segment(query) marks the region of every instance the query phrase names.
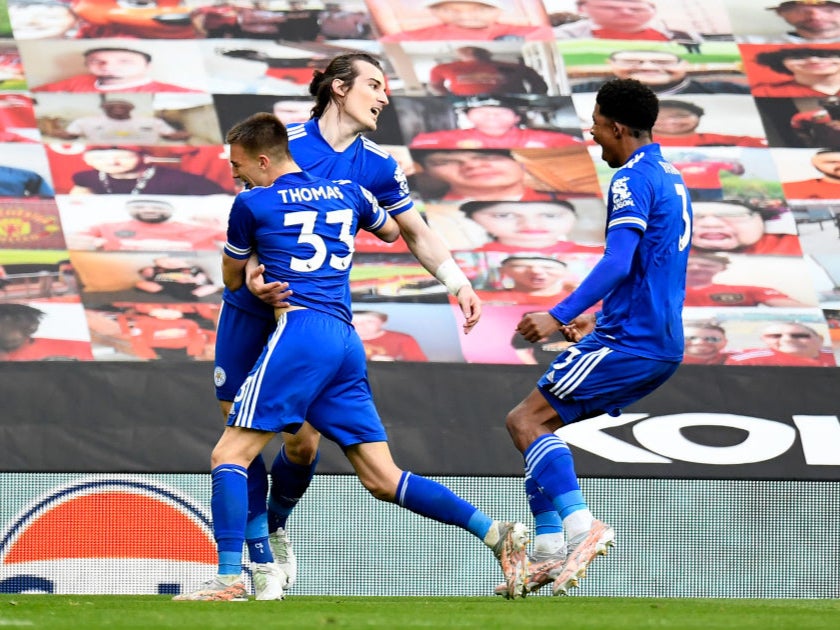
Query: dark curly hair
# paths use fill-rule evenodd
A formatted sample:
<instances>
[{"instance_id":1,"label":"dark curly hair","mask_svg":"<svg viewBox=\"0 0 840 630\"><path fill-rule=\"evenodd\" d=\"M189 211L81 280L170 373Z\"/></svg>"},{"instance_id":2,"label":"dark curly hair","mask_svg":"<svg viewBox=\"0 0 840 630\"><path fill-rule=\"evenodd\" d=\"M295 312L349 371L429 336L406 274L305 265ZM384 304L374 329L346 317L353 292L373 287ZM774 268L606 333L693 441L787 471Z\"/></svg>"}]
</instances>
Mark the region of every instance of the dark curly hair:
<instances>
[{"instance_id":1,"label":"dark curly hair","mask_svg":"<svg viewBox=\"0 0 840 630\"><path fill-rule=\"evenodd\" d=\"M384 73L382 66L377 58L367 53L359 52L339 55L332 59L323 71L315 71L309 86L309 93L316 101L311 113L312 117L321 117L331 101L335 99L332 89L332 80L339 79L348 89L352 88L354 82L359 73L355 64L358 60L372 65Z\"/></svg>"},{"instance_id":2,"label":"dark curly hair","mask_svg":"<svg viewBox=\"0 0 840 630\"><path fill-rule=\"evenodd\" d=\"M600 109L600 113L604 116L629 127L636 132L650 133L658 115L659 103L657 96L649 87L634 79L613 79L602 85L596 96L596 102ZM637 138L639 133L633 133Z\"/></svg>"},{"instance_id":3,"label":"dark curly hair","mask_svg":"<svg viewBox=\"0 0 840 630\"><path fill-rule=\"evenodd\" d=\"M757 64L765 66L778 73L792 75L793 73L784 65L784 61L788 59L803 59L811 57L836 57L840 56L840 51L834 48L795 47L797 48L781 48L777 50L762 52L756 55L755 60Z\"/></svg>"}]
</instances>

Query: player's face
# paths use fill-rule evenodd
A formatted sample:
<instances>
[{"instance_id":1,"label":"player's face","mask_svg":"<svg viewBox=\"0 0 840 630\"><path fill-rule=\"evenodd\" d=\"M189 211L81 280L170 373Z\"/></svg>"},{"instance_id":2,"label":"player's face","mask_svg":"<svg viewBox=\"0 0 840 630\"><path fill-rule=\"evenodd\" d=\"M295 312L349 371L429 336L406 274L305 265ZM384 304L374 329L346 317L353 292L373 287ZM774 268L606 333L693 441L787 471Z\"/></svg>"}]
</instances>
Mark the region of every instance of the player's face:
<instances>
[{"instance_id":1,"label":"player's face","mask_svg":"<svg viewBox=\"0 0 840 630\"><path fill-rule=\"evenodd\" d=\"M605 116L600 112L600 105L596 103L593 114L593 122L590 132L594 141L601 146L602 152L601 159L613 168L617 168L623 164L623 160L618 151L619 144L616 135L616 123L612 119Z\"/></svg>"},{"instance_id":2,"label":"player's face","mask_svg":"<svg viewBox=\"0 0 840 630\"><path fill-rule=\"evenodd\" d=\"M287 100L277 101L273 106L273 113L285 126L291 123L306 122L310 117L310 113L313 105L310 101Z\"/></svg>"},{"instance_id":3,"label":"player's face","mask_svg":"<svg viewBox=\"0 0 840 630\"><path fill-rule=\"evenodd\" d=\"M229 160L231 167L231 173L233 177L243 183L246 188L251 188L257 186L269 186L273 181L273 179L268 173L265 167L265 161L263 156L253 156L244 150L242 146L238 144L231 144Z\"/></svg>"},{"instance_id":4,"label":"player's face","mask_svg":"<svg viewBox=\"0 0 840 630\"><path fill-rule=\"evenodd\" d=\"M815 168L825 175L835 178L840 178L840 152L828 152L815 155L812 159L812 163Z\"/></svg>"},{"instance_id":5,"label":"player's face","mask_svg":"<svg viewBox=\"0 0 840 630\"><path fill-rule=\"evenodd\" d=\"M623 79L632 78L650 86L665 85L681 81L687 75L687 62L672 54L664 52L644 51L626 51L617 53L610 58L609 62L615 76Z\"/></svg>"},{"instance_id":6,"label":"player's face","mask_svg":"<svg viewBox=\"0 0 840 630\"><path fill-rule=\"evenodd\" d=\"M145 78L148 71L148 63L142 55L128 51L102 51L89 54L85 59L85 65L89 72L98 78L129 79Z\"/></svg>"},{"instance_id":7,"label":"player's face","mask_svg":"<svg viewBox=\"0 0 840 630\"><path fill-rule=\"evenodd\" d=\"M432 14L445 24L451 24L462 28L475 29L486 28L496 23L502 13L500 9L479 2L463 1L451 1L440 3L429 8Z\"/></svg>"},{"instance_id":8,"label":"player's face","mask_svg":"<svg viewBox=\"0 0 840 630\"><path fill-rule=\"evenodd\" d=\"M565 240L577 221L574 212L564 206L548 203L498 203L491 207L474 212L470 217L500 243L527 248L537 248L554 246L558 241Z\"/></svg>"},{"instance_id":9,"label":"player's face","mask_svg":"<svg viewBox=\"0 0 840 630\"><path fill-rule=\"evenodd\" d=\"M343 103L343 113L347 114L355 124L357 132L373 131L377 129L378 118L384 108L389 102L385 89L385 79L383 73L376 67L366 62L357 60L354 63L358 73L351 88L345 92Z\"/></svg>"},{"instance_id":10,"label":"player's face","mask_svg":"<svg viewBox=\"0 0 840 630\"><path fill-rule=\"evenodd\" d=\"M449 184L456 189L460 186L474 187L480 184L485 184L489 187L500 186L510 186L524 182L524 169L514 158L503 155L466 151L432 152L424 162L424 168L427 173Z\"/></svg>"},{"instance_id":11,"label":"player's face","mask_svg":"<svg viewBox=\"0 0 840 630\"><path fill-rule=\"evenodd\" d=\"M86 164L98 171L113 175L133 173L143 167L141 155L132 151L117 149L107 149L105 150L95 150L86 152L83 158Z\"/></svg>"},{"instance_id":12,"label":"player's face","mask_svg":"<svg viewBox=\"0 0 840 630\"><path fill-rule=\"evenodd\" d=\"M61 37L76 23L76 18L67 7L57 3L53 4L48 3L40 4L24 4L10 3L8 7L9 16L15 39L44 39Z\"/></svg>"},{"instance_id":13,"label":"player's face","mask_svg":"<svg viewBox=\"0 0 840 630\"><path fill-rule=\"evenodd\" d=\"M777 12L780 16L804 36L810 35L815 38L823 33L835 31L840 28L840 7L830 5L818 6L797 5Z\"/></svg>"},{"instance_id":14,"label":"player's face","mask_svg":"<svg viewBox=\"0 0 840 630\"><path fill-rule=\"evenodd\" d=\"M729 251L750 246L758 242L764 234L764 223L760 214L742 206L713 202L695 202L693 206L694 214L694 223L692 241L692 247L706 250Z\"/></svg>"},{"instance_id":15,"label":"player's face","mask_svg":"<svg viewBox=\"0 0 840 630\"><path fill-rule=\"evenodd\" d=\"M681 108L673 107L661 107L653 129L654 134L669 135L679 135L692 133L698 126L700 122L700 117L689 111Z\"/></svg>"},{"instance_id":16,"label":"player's face","mask_svg":"<svg viewBox=\"0 0 840 630\"><path fill-rule=\"evenodd\" d=\"M726 269L726 265L720 262L699 257L690 257L687 264L686 281L687 285L692 286L701 286L712 283L714 277Z\"/></svg>"},{"instance_id":17,"label":"player's face","mask_svg":"<svg viewBox=\"0 0 840 630\"><path fill-rule=\"evenodd\" d=\"M780 352L787 353L809 358L816 358L819 354L823 341L821 337L807 328L796 324L779 324L768 327L762 334L762 339L769 348Z\"/></svg>"},{"instance_id":18,"label":"player's face","mask_svg":"<svg viewBox=\"0 0 840 630\"><path fill-rule=\"evenodd\" d=\"M562 263L545 260L517 260L505 264L502 268L503 275L513 281L513 288L518 291L553 293L558 293L562 291L563 279L566 274L566 267Z\"/></svg>"},{"instance_id":19,"label":"player's face","mask_svg":"<svg viewBox=\"0 0 840 630\"><path fill-rule=\"evenodd\" d=\"M718 329L710 328L690 326L684 328L685 344L685 353L690 356L702 359L707 359L720 353L726 345L727 341L725 336Z\"/></svg>"},{"instance_id":20,"label":"player's face","mask_svg":"<svg viewBox=\"0 0 840 630\"><path fill-rule=\"evenodd\" d=\"M519 115L513 110L506 107L485 106L471 108L466 114L467 118L478 131L485 134L493 136L502 136L516 126L520 119Z\"/></svg>"}]
</instances>

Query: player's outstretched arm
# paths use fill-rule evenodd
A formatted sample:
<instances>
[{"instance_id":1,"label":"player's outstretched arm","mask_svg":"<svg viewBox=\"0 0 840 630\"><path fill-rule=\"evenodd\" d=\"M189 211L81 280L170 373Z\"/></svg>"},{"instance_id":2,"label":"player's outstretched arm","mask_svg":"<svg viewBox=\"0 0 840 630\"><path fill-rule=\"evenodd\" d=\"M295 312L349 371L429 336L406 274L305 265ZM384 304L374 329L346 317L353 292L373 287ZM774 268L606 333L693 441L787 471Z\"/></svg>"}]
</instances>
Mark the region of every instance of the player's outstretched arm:
<instances>
[{"instance_id":1,"label":"player's outstretched arm","mask_svg":"<svg viewBox=\"0 0 840 630\"><path fill-rule=\"evenodd\" d=\"M402 236L410 250L424 268L446 286L450 293L456 297L460 308L465 318L463 326L466 335L479 321L481 314L481 302L467 278L454 261L450 252L440 237L432 230L415 209L411 209L396 216Z\"/></svg>"}]
</instances>

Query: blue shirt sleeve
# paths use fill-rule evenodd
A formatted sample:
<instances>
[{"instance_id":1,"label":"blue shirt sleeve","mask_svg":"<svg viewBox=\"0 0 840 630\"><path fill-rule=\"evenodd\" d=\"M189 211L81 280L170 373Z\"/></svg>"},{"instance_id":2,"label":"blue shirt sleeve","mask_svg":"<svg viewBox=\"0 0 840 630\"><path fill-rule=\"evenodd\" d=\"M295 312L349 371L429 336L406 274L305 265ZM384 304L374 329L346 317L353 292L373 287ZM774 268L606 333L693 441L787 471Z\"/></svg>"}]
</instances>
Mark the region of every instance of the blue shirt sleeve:
<instances>
[{"instance_id":1,"label":"blue shirt sleeve","mask_svg":"<svg viewBox=\"0 0 840 630\"><path fill-rule=\"evenodd\" d=\"M551 309L549 313L562 324L567 324L602 299L629 274L636 249L642 237L642 232L637 229L620 229L610 229L607 234L605 252L602 258L580 284L568 297Z\"/></svg>"},{"instance_id":2,"label":"blue shirt sleeve","mask_svg":"<svg viewBox=\"0 0 840 630\"><path fill-rule=\"evenodd\" d=\"M372 232L382 227L387 218L386 212L379 204L373 194L362 186L358 186L360 197L362 211L360 215L359 228Z\"/></svg>"},{"instance_id":3,"label":"blue shirt sleeve","mask_svg":"<svg viewBox=\"0 0 840 630\"><path fill-rule=\"evenodd\" d=\"M235 199L229 215L227 234L227 238L224 248L224 253L234 259L247 259L253 251L253 244L255 240L256 223L255 216L239 194Z\"/></svg>"}]
</instances>

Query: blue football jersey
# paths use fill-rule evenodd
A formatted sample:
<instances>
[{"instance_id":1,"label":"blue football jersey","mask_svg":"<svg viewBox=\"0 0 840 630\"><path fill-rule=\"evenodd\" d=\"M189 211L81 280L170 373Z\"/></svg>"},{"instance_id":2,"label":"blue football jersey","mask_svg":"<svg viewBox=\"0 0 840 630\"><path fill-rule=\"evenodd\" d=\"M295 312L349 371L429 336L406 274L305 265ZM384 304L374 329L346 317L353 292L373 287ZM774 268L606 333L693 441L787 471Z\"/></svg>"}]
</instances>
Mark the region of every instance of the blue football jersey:
<instances>
[{"instance_id":1,"label":"blue football jersey","mask_svg":"<svg viewBox=\"0 0 840 630\"><path fill-rule=\"evenodd\" d=\"M383 225L388 215L367 190L352 182L316 178L305 172L285 174L268 187L258 187L239 193L234 201L229 220L225 253L235 259L247 259L255 251L265 268L264 276L267 282L280 280L289 282L294 289L294 294L287 299L289 303L334 315L350 324L352 320L352 313L349 277L352 260L354 237L358 229L377 229Z\"/></svg>"},{"instance_id":2,"label":"blue football jersey","mask_svg":"<svg viewBox=\"0 0 840 630\"><path fill-rule=\"evenodd\" d=\"M290 151L296 163L306 172L316 177L334 180L349 180L359 184L372 193L380 205L393 216L411 209L413 205L406 177L394 158L374 142L359 135L347 149L341 152L335 151L322 136L318 127L318 119L312 119L304 123L296 123L287 126ZM273 310L251 293L246 286L234 292L224 289L223 300L251 313L273 320ZM299 292L302 288L292 284L292 291Z\"/></svg>"},{"instance_id":3,"label":"blue football jersey","mask_svg":"<svg viewBox=\"0 0 840 630\"><path fill-rule=\"evenodd\" d=\"M678 170L663 158L659 145L654 143L640 148L613 176L608 190L606 230L633 228L643 233L634 257L629 275L605 297L594 334L603 345L639 356L662 360L677 361L682 359L684 347L682 311L685 294L686 268L691 238L692 212L688 191Z\"/></svg>"},{"instance_id":4,"label":"blue football jersey","mask_svg":"<svg viewBox=\"0 0 840 630\"><path fill-rule=\"evenodd\" d=\"M371 192L382 206L393 216L410 209L413 205L406 176L394 158L376 143L362 136L358 136L349 147L340 152L333 149L320 133L317 117L304 123L291 124L287 127L290 151L296 163L304 170L316 176L331 179L347 179L358 183Z\"/></svg>"}]
</instances>

